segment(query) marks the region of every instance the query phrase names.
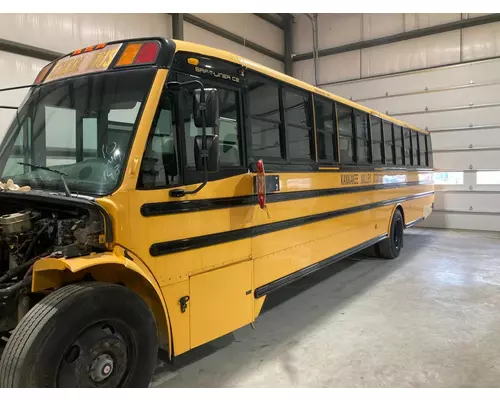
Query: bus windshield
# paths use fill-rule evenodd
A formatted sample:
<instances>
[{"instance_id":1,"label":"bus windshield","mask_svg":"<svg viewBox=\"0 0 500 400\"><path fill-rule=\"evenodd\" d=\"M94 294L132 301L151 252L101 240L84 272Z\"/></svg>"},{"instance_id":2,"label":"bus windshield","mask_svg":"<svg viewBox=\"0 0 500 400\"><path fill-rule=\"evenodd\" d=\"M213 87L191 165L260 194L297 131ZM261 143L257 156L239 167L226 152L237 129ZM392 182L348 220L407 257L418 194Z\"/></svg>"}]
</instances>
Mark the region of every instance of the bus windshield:
<instances>
[{"instance_id":1,"label":"bus windshield","mask_svg":"<svg viewBox=\"0 0 500 400\"><path fill-rule=\"evenodd\" d=\"M96 196L109 194L119 185L139 118L154 78L155 68L138 69L100 73L62 80L33 88L18 111L0 147L0 181L5 183L9 178L19 185L27 185L38 190L64 191L64 185L57 175L46 169L41 169L28 164L47 167L63 173L68 187L72 194L82 194Z\"/></svg>"}]
</instances>

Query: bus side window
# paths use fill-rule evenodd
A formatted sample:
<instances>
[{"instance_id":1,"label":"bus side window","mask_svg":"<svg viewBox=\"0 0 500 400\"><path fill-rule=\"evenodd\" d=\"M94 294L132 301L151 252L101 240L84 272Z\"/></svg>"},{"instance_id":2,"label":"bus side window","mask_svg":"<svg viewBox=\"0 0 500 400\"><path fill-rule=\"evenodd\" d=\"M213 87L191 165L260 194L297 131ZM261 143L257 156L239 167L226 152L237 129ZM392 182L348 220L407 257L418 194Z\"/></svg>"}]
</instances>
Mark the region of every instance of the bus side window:
<instances>
[{"instance_id":1,"label":"bus side window","mask_svg":"<svg viewBox=\"0 0 500 400\"><path fill-rule=\"evenodd\" d=\"M340 160L341 164L354 164L356 159L356 154L355 139L353 129L353 111L351 107L338 103L337 104L338 128L339 134L339 138Z\"/></svg>"},{"instance_id":2,"label":"bus side window","mask_svg":"<svg viewBox=\"0 0 500 400\"><path fill-rule=\"evenodd\" d=\"M411 132L412 153L412 166L416 166L420 164L420 158L419 160L420 155L418 145L419 147L418 138L418 132L417 132L413 130Z\"/></svg>"},{"instance_id":3,"label":"bus side window","mask_svg":"<svg viewBox=\"0 0 500 400\"><path fill-rule=\"evenodd\" d=\"M383 135L385 143L385 165L395 165L395 149L393 136L392 125L390 122L383 120Z\"/></svg>"},{"instance_id":4,"label":"bus side window","mask_svg":"<svg viewBox=\"0 0 500 400\"><path fill-rule=\"evenodd\" d=\"M427 166L432 168L433 166L433 161L432 146L432 142L431 135L427 134L426 136L425 134L426 144L426 156L427 154L426 160L426 164Z\"/></svg>"},{"instance_id":5,"label":"bus side window","mask_svg":"<svg viewBox=\"0 0 500 400\"><path fill-rule=\"evenodd\" d=\"M323 99L317 96L314 97L315 111L315 118L317 135L318 161L321 164L327 164L338 163L337 125L336 120L335 103L330 100Z\"/></svg>"},{"instance_id":6,"label":"bus side window","mask_svg":"<svg viewBox=\"0 0 500 400\"><path fill-rule=\"evenodd\" d=\"M138 187L148 189L166 187L179 184L181 180L178 165L178 155L177 143L175 135L176 130L173 115L174 111L171 99L169 97L162 99L149 136L146 149L142 160L138 183Z\"/></svg>"},{"instance_id":7,"label":"bus side window","mask_svg":"<svg viewBox=\"0 0 500 400\"><path fill-rule=\"evenodd\" d=\"M280 108L280 89L278 84L250 72L247 76L247 90L249 106L248 112L251 128L250 132L251 136L251 156L256 160L261 158L265 160L278 161L282 160L286 158L284 135L283 117Z\"/></svg>"},{"instance_id":8,"label":"bus side window","mask_svg":"<svg viewBox=\"0 0 500 400\"><path fill-rule=\"evenodd\" d=\"M412 165L412 160L411 141L410 130L406 128L403 128L404 146L404 165L408 166Z\"/></svg>"},{"instance_id":9,"label":"bus side window","mask_svg":"<svg viewBox=\"0 0 500 400\"><path fill-rule=\"evenodd\" d=\"M371 124L372 150L373 148L373 164L382 164L384 161L384 143L382 133L382 122L380 118L374 116L370 116Z\"/></svg>"},{"instance_id":10,"label":"bus side window","mask_svg":"<svg viewBox=\"0 0 500 400\"><path fill-rule=\"evenodd\" d=\"M418 132L419 152L419 165L421 166L425 166L427 165L426 158L426 152L425 135L422 133Z\"/></svg>"},{"instance_id":11,"label":"bus side window","mask_svg":"<svg viewBox=\"0 0 500 400\"><path fill-rule=\"evenodd\" d=\"M403 134L402 127L401 127L397 125L395 123L393 127L394 131L394 143L395 149L396 165L401 166L405 165L404 164L404 159L403 138Z\"/></svg>"},{"instance_id":12,"label":"bus side window","mask_svg":"<svg viewBox=\"0 0 500 400\"><path fill-rule=\"evenodd\" d=\"M368 114L362 111L355 111L356 131L357 158L357 164L364 164L371 163L371 144L368 125L369 123Z\"/></svg>"},{"instance_id":13,"label":"bus side window","mask_svg":"<svg viewBox=\"0 0 500 400\"><path fill-rule=\"evenodd\" d=\"M286 127L286 136L288 144L288 149L289 155L288 160L294 162L305 162L309 163L313 158L315 154L313 136L313 132L310 108L311 108L310 98L310 94L293 90L287 88L283 90L284 104Z\"/></svg>"}]
</instances>

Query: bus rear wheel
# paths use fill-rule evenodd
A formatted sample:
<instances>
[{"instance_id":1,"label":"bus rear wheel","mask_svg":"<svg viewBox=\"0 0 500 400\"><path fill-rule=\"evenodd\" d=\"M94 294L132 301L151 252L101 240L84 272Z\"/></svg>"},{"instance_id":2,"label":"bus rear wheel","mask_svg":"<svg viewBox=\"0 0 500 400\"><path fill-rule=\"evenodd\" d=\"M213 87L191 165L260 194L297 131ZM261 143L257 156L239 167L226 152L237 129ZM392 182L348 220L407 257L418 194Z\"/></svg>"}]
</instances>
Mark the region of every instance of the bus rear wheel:
<instances>
[{"instance_id":1,"label":"bus rear wheel","mask_svg":"<svg viewBox=\"0 0 500 400\"><path fill-rule=\"evenodd\" d=\"M391 259L397 258L399 255L403 246L403 241L404 223L402 215L400 210L396 209L393 216L390 229L389 236L378 244L378 252L382 258Z\"/></svg>"},{"instance_id":2,"label":"bus rear wheel","mask_svg":"<svg viewBox=\"0 0 500 400\"><path fill-rule=\"evenodd\" d=\"M15 329L6 346L0 362L0 386L5 388L22 387L94 387L99 388L122 387L148 387L156 364L158 346L155 320L148 306L138 295L122 286L96 282L90 283L86 282L69 285L58 290L43 299L28 312Z\"/></svg>"}]
</instances>

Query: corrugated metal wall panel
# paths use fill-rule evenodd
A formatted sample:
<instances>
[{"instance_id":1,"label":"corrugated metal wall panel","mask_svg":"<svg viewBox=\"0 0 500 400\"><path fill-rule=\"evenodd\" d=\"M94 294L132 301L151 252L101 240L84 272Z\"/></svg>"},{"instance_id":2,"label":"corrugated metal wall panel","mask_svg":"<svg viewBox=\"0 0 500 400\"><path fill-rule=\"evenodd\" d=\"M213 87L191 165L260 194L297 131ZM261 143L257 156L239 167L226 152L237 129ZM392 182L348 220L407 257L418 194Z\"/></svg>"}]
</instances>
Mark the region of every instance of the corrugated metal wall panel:
<instances>
[{"instance_id":1,"label":"corrugated metal wall panel","mask_svg":"<svg viewBox=\"0 0 500 400\"><path fill-rule=\"evenodd\" d=\"M461 13L406 13L404 15L405 27L404 25L405 31L427 28L428 27L435 26L452 22L457 21L461 19Z\"/></svg>"},{"instance_id":2,"label":"corrugated metal wall panel","mask_svg":"<svg viewBox=\"0 0 500 400\"><path fill-rule=\"evenodd\" d=\"M46 63L45 61L16 55L4 52L0 52L0 83L0 88L27 85L32 84L38 73ZM26 96L28 89L19 90L4 92L0 93L0 105L18 106ZM0 141L2 140L7 129L15 115L15 110L10 110L0 109Z\"/></svg>"},{"instance_id":3,"label":"corrugated metal wall panel","mask_svg":"<svg viewBox=\"0 0 500 400\"><path fill-rule=\"evenodd\" d=\"M485 151L483 150L471 149L464 152L456 152L434 153L434 164L436 169L441 169L459 171L470 169L478 169L495 170L500 169L500 150L496 149Z\"/></svg>"},{"instance_id":4,"label":"corrugated metal wall panel","mask_svg":"<svg viewBox=\"0 0 500 400\"><path fill-rule=\"evenodd\" d=\"M405 115L403 119L409 123L423 127L427 126L432 130L436 130L446 128L453 128L482 125L500 124L500 111L499 107L494 107L490 108L487 108L460 110L449 111L440 113L433 113L410 115ZM450 96L454 95L451 92Z\"/></svg>"},{"instance_id":5,"label":"corrugated metal wall panel","mask_svg":"<svg viewBox=\"0 0 500 400\"><path fill-rule=\"evenodd\" d=\"M429 92L422 96L422 92L412 95L392 97L363 101L366 106L385 112L388 110L389 114L405 113L429 110L439 110L452 107L480 106L489 104L500 103L500 79L498 84L486 86L473 86L452 90L452 94L448 91Z\"/></svg>"},{"instance_id":6,"label":"corrugated metal wall panel","mask_svg":"<svg viewBox=\"0 0 500 400\"><path fill-rule=\"evenodd\" d=\"M426 227L439 227L451 229L464 229L471 230L494 231L499 231L500 221L500 215L483 214L470 212L462 213L458 213L434 211L427 220L419 224L419 226Z\"/></svg>"},{"instance_id":7,"label":"corrugated metal wall panel","mask_svg":"<svg viewBox=\"0 0 500 400\"><path fill-rule=\"evenodd\" d=\"M312 51L312 27L311 23L309 19L306 15L302 14L296 14L294 20L292 28L292 53L297 54L306 53ZM299 62L294 63L294 68Z\"/></svg>"},{"instance_id":8,"label":"corrugated metal wall panel","mask_svg":"<svg viewBox=\"0 0 500 400\"><path fill-rule=\"evenodd\" d=\"M192 14L199 18L228 31L251 41L277 53L283 55L284 53L284 34L283 30L252 14L246 13L231 13L216 14L213 13L209 14Z\"/></svg>"},{"instance_id":9,"label":"corrugated metal wall panel","mask_svg":"<svg viewBox=\"0 0 500 400\"><path fill-rule=\"evenodd\" d=\"M459 148L467 148L471 145L473 148L490 147L500 147L500 128L494 129L482 129L471 131L469 130L457 131L435 132L432 136L432 143L435 148L443 150L449 150ZM499 168L500 166L500 160L499 162Z\"/></svg>"},{"instance_id":10,"label":"corrugated metal wall panel","mask_svg":"<svg viewBox=\"0 0 500 400\"><path fill-rule=\"evenodd\" d=\"M452 86L461 85L499 80L500 62L500 58L495 60L481 61L472 63L434 69L427 71L422 71L406 73L402 73L396 76L373 78L356 82L341 83L323 86L324 89L333 91L345 97L352 97L354 100L381 96L385 96L386 93L390 95L401 93L405 94L416 91L424 91L426 88L431 89L435 89Z\"/></svg>"},{"instance_id":11,"label":"corrugated metal wall panel","mask_svg":"<svg viewBox=\"0 0 500 400\"><path fill-rule=\"evenodd\" d=\"M403 14L388 14L380 13L378 14L363 14L363 40L368 40L397 34L404 31L404 19Z\"/></svg>"},{"instance_id":12,"label":"corrugated metal wall panel","mask_svg":"<svg viewBox=\"0 0 500 400\"><path fill-rule=\"evenodd\" d=\"M490 212L499 213L500 215L500 193L490 193L486 195L483 193L477 193L473 191L467 192L448 192L444 191L438 196L436 196L435 207L438 210L442 210L446 209L458 211Z\"/></svg>"},{"instance_id":13,"label":"corrugated metal wall panel","mask_svg":"<svg viewBox=\"0 0 500 400\"><path fill-rule=\"evenodd\" d=\"M460 34L458 30L444 33L380 46L363 49L361 58L362 62L362 77L366 77L374 75L393 73L409 70L431 67L460 61Z\"/></svg>"},{"instance_id":14,"label":"corrugated metal wall panel","mask_svg":"<svg viewBox=\"0 0 500 400\"><path fill-rule=\"evenodd\" d=\"M500 22L493 23L467 28L463 30L463 61L469 61L491 57L498 56L500 55Z\"/></svg>"},{"instance_id":15,"label":"corrugated metal wall panel","mask_svg":"<svg viewBox=\"0 0 500 400\"><path fill-rule=\"evenodd\" d=\"M171 17L167 14L23 14L0 14L0 37L6 39L27 44L38 47L60 52L69 52L75 49L103 42L134 37L139 37L159 35L167 37L171 36Z\"/></svg>"},{"instance_id":16,"label":"corrugated metal wall panel","mask_svg":"<svg viewBox=\"0 0 500 400\"><path fill-rule=\"evenodd\" d=\"M355 51L347 52L319 58L318 68L321 79L321 81L335 80L360 79L360 68L359 70L361 52L357 50Z\"/></svg>"},{"instance_id":17,"label":"corrugated metal wall panel","mask_svg":"<svg viewBox=\"0 0 500 400\"><path fill-rule=\"evenodd\" d=\"M314 71L313 60L306 60L293 63L293 76L298 79L313 85L315 84Z\"/></svg>"},{"instance_id":18,"label":"corrugated metal wall panel","mask_svg":"<svg viewBox=\"0 0 500 400\"><path fill-rule=\"evenodd\" d=\"M361 41L362 39L362 27L361 23L362 19L362 14L318 14L318 43L319 49L323 49ZM311 51L312 47L311 45L308 51Z\"/></svg>"},{"instance_id":19,"label":"corrugated metal wall panel","mask_svg":"<svg viewBox=\"0 0 500 400\"><path fill-rule=\"evenodd\" d=\"M184 40L202 44L232 52L241 56L262 64L266 66L282 72L284 71L284 64L281 62L227 39L221 37L189 23L184 22Z\"/></svg>"}]
</instances>

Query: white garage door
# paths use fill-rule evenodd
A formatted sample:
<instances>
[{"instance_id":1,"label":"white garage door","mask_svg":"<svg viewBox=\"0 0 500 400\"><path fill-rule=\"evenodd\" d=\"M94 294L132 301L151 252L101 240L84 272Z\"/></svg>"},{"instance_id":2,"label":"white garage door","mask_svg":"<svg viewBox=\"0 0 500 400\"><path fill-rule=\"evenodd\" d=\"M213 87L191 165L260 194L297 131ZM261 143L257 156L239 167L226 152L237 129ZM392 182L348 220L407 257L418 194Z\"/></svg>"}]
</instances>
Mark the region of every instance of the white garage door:
<instances>
[{"instance_id":1,"label":"white garage door","mask_svg":"<svg viewBox=\"0 0 500 400\"><path fill-rule=\"evenodd\" d=\"M432 133L434 156L436 191L435 212L421 225L435 227L500 231L500 58L465 64L340 84L330 86L325 89L420 127L429 129Z\"/></svg>"}]
</instances>

